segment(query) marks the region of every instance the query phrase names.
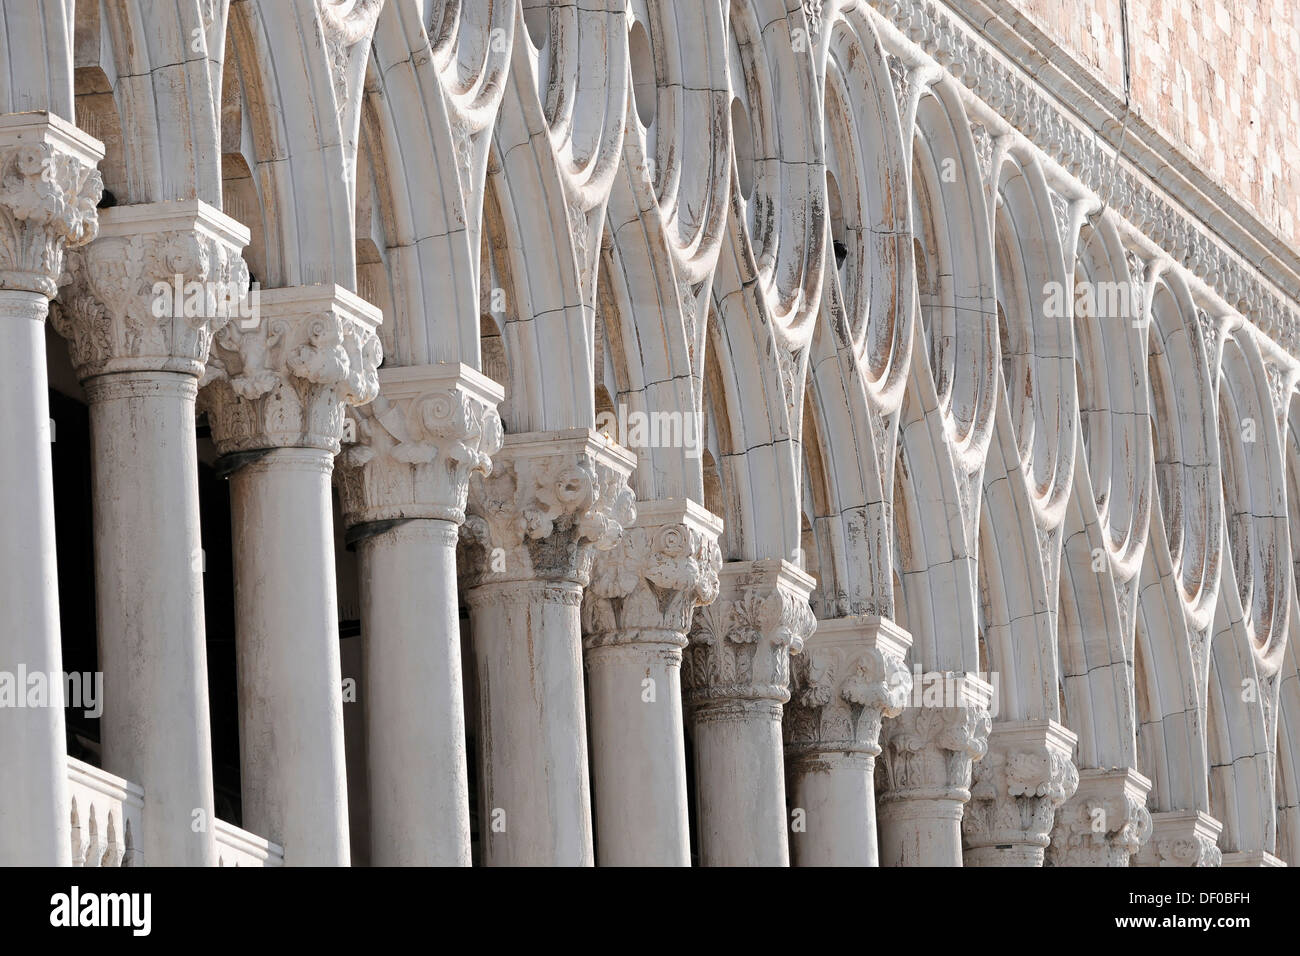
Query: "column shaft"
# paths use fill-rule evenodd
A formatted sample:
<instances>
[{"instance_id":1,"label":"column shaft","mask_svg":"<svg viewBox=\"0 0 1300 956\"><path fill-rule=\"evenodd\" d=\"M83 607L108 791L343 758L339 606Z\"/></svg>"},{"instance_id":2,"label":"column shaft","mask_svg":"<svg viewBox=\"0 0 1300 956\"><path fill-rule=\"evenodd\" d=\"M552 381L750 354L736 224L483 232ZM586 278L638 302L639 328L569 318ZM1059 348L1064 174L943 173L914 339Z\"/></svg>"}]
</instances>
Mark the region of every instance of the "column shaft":
<instances>
[{"instance_id":1,"label":"column shaft","mask_svg":"<svg viewBox=\"0 0 1300 956\"><path fill-rule=\"evenodd\" d=\"M342 684L339 648L330 480L333 454L316 448L278 448L232 473L231 490L235 571L244 827L286 847L286 863L293 865L347 865L350 859L342 718Z\"/></svg>"},{"instance_id":2,"label":"column shaft","mask_svg":"<svg viewBox=\"0 0 1300 956\"><path fill-rule=\"evenodd\" d=\"M49 300L40 292L0 291L0 449L0 499L6 514L0 529L0 608L4 608L5 628L0 640L0 672L15 675L21 671L61 676L62 669L44 324ZM60 696L50 698L47 706L12 708L0 713L0 762L21 770L11 776L0 794L0 865L69 865L70 834L64 715ZM26 696L25 686L15 691Z\"/></svg>"},{"instance_id":3,"label":"column shaft","mask_svg":"<svg viewBox=\"0 0 1300 956\"><path fill-rule=\"evenodd\" d=\"M803 829L791 833L791 861L797 866L878 866L874 780L875 756L862 752L817 753L791 762L789 768L790 806L804 812Z\"/></svg>"},{"instance_id":4,"label":"column shaft","mask_svg":"<svg viewBox=\"0 0 1300 956\"><path fill-rule=\"evenodd\" d=\"M507 582L476 587L470 595L476 666L480 685L479 743L482 772L480 796L484 857L486 865L590 865L594 863L580 638L581 587L573 583Z\"/></svg>"},{"instance_id":5,"label":"column shaft","mask_svg":"<svg viewBox=\"0 0 1300 956\"><path fill-rule=\"evenodd\" d=\"M197 382L193 375L174 372L126 372L91 378L86 384L90 413L94 497L96 600L100 655L106 703L102 719L104 769L146 786L149 801L140 846L145 862L154 865L215 865L216 857L212 831L214 816L195 432L194 425Z\"/></svg>"},{"instance_id":6,"label":"column shaft","mask_svg":"<svg viewBox=\"0 0 1300 956\"><path fill-rule=\"evenodd\" d=\"M594 792L597 803L596 825L601 865L685 866L690 864L689 829L680 672L682 656L680 647L668 643L594 646L586 652Z\"/></svg>"},{"instance_id":7,"label":"column shaft","mask_svg":"<svg viewBox=\"0 0 1300 956\"><path fill-rule=\"evenodd\" d=\"M788 866L789 860L781 735L781 703L769 700L732 700L698 707L693 716L695 762L697 773L700 865L706 866Z\"/></svg>"},{"instance_id":8,"label":"column shaft","mask_svg":"<svg viewBox=\"0 0 1300 956\"><path fill-rule=\"evenodd\" d=\"M375 865L464 866L470 865L470 832L459 618L457 613L455 551L459 530L453 521L414 519L359 542L364 661L367 756L370 780L372 861Z\"/></svg>"}]
</instances>

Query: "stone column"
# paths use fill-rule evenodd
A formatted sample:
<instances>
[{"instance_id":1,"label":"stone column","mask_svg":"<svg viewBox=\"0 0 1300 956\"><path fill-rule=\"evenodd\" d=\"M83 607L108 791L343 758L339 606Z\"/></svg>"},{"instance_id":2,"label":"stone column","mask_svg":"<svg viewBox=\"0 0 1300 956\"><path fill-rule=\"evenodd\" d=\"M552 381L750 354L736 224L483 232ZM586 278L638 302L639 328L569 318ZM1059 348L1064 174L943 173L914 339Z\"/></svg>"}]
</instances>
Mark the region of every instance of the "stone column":
<instances>
[{"instance_id":1,"label":"stone column","mask_svg":"<svg viewBox=\"0 0 1300 956\"><path fill-rule=\"evenodd\" d=\"M1133 769L1122 768L1113 770L1086 769L1079 772L1079 783L1074 795L1058 810L1045 863L1049 866L1107 867L1125 867L1151 834L1151 816L1144 804L1152 782Z\"/></svg>"},{"instance_id":2,"label":"stone column","mask_svg":"<svg viewBox=\"0 0 1300 956\"><path fill-rule=\"evenodd\" d=\"M101 211L100 237L84 251L69 256L70 285L52 311L51 322L69 341L72 361L86 390L90 408L94 502L96 590L100 661L104 672L103 767L144 787L149 801L139 845L149 865L212 865L217 861L211 829L214 817L195 431L195 398L214 332L228 325L231 305L247 292L248 272L239 253L248 240L247 229L198 199L116 207Z\"/></svg>"},{"instance_id":3,"label":"stone column","mask_svg":"<svg viewBox=\"0 0 1300 956\"><path fill-rule=\"evenodd\" d=\"M0 450L0 503L6 512L0 526L0 608L4 608L5 626L0 635L0 671L14 675L23 671L57 677L46 706L9 708L0 713L0 765L13 769L0 793L0 865L48 866L70 864L70 816L61 675L62 671L44 322L67 249L93 240L98 228L96 208L103 187L96 165L103 152L102 145L52 113L32 112L0 116Z\"/></svg>"},{"instance_id":4,"label":"stone column","mask_svg":"<svg viewBox=\"0 0 1300 956\"><path fill-rule=\"evenodd\" d=\"M782 706L789 698L790 655L799 652L817 624L807 601L816 582L792 563L780 560L725 563L721 569L719 600L696 613L683 665L683 686L694 742L700 863L705 866L788 865L789 857L781 728Z\"/></svg>"},{"instance_id":5,"label":"stone column","mask_svg":"<svg viewBox=\"0 0 1300 956\"><path fill-rule=\"evenodd\" d=\"M580 604L596 552L613 548L637 514L627 481L636 462L633 455L587 428L506 436L489 478L472 480L459 564L470 607L479 699L480 797L483 858L487 865L592 865L593 843L582 666Z\"/></svg>"},{"instance_id":6,"label":"stone column","mask_svg":"<svg viewBox=\"0 0 1300 956\"><path fill-rule=\"evenodd\" d=\"M591 720L591 741L598 856L601 865L689 866L690 853L681 687L682 652L695 608L710 603L717 595L721 558L717 543L722 521L689 499L638 503L636 523L612 550L598 554L583 605L583 630Z\"/></svg>"},{"instance_id":7,"label":"stone column","mask_svg":"<svg viewBox=\"0 0 1300 956\"><path fill-rule=\"evenodd\" d=\"M1139 851L1133 862L1136 866L1157 867L1217 867L1221 865L1223 854L1216 845L1223 825L1207 813L1191 810L1151 813L1152 835Z\"/></svg>"},{"instance_id":8,"label":"stone column","mask_svg":"<svg viewBox=\"0 0 1300 956\"><path fill-rule=\"evenodd\" d=\"M899 715L911 693L911 675L904 663L912 636L888 620L868 615L819 621L801 653L791 659L791 698L784 711L785 758L790 811L799 817L792 825L790 841L792 862L800 866L878 866L874 778L882 719Z\"/></svg>"},{"instance_id":9,"label":"stone column","mask_svg":"<svg viewBox=\"0 0 1300 956\"><path fill-rule=\"evenodd\" d=\"M991 721L987 712L993 694L990 684L972 674L937 672L923 675L913 689L911 705L886 726L882 757L878 770L881 866L962 866L961 821L964 807L970 796L972 765L986 753Z\"/></svg>"},{"instance_id":10,"label":"stone column","mask_svg":"<svg viewBox=\"0 0 1300 956\"><path fill-rule=\"evenodd\" d=\"M470 472L491 473L491 456L501 447L501 424L496 409L504 394L501 386L462 364L381 369L380 394L373 403L354 409L357 443L345 447L336 470L348 540L357 544L362 610L362 641L372 864L383 866L469 866L471 861L468 783L456 569L457 532L464 519Z\"/></svg>"},{"instance_id":11,"label":"stone column","mask_svg":"<svg viewBox=\"0 0 1300 956\"><path fill-rule=\"evenodd\" d=\"M974 765L970 802L965 809L962 824L965 866L1042 866L1054 823L1055 812L1076 790L1079 776L1071 758L1078 737L1059 723L1049 720L994 722L986 755Z\"/></svg>"},{"instance_id":12,"label":"stone column","mask_svg":"<svg viewBox=\"0 0 1300 956\"><path fill-rule=\"evenodd\" d=\"M348 865L349 849L331 481L334 455L340 450L345 405L365 404L378 394L379 310L340 286L320 285L261 291L259 316L226 325L216 340L202 398L214 440L231 483L244 828L284 846L286 865Z\"/></svg>"}]
</instances>

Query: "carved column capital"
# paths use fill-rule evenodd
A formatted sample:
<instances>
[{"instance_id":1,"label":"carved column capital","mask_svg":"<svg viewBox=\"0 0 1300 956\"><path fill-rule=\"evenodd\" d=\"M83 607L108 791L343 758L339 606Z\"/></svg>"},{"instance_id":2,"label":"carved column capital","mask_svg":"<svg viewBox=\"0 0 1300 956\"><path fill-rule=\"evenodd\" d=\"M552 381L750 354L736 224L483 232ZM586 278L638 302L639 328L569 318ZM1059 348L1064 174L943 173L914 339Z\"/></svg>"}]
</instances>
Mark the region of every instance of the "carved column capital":
<instances>
[{"instance_id":1,"label":"carved column capital","mask_svg":"<svg viewBox=\"0 0 1300 956\"><path fill-rule=\"evenodd\" d=\"M927 706L919 704L914 678L912 703L884 729L881 760L877 765L878 787L882 803L904 800L944 799L968 801L973 762L982 758L987 751L991 722L989 708L992 698L992 686L974 674L941 672L926 675L925 681L942 681L944 706Z\"/></svg>"},{"instance_id":2,"label":"carved column capital","mask_svg":"<svg viewBox=\"0 0 1300 956\"><path fill-rule=\"evenodd\" d=\"M248 292L248 271L240 253L250 237L247 228L199 199L113 207L100 212L99 239L67 256L67 284L51 309L51 323L69 342L72 361L82 381L101 375L124 372L175 372L202 376L214 333L240 314Z\"/></svg>"},{"instance_id":3,"label":"carved column capital","mask_svg":"<svg viewBox=\"0 0 1300 956\"><path fill-rule=\"evenodd\" d=\"M500 449L503 435L497 407L504 394L502 386L461 363L381 369L378 374L380 392L372 403L347 409L355 431L355 443L346 443L336 462L334 477L340 492L344 524L349 529L368 524L418 518L463 522L471 473L491 474L491 456Z\"/></svg>"},{"instance_id":4,"label":"carved column capital","mask_svg":"<svg viewBox=\"0 0 1300 956\"><path fill-rule=\"evenodd\" d=\"M721 520L688 498L637 503L636 525L625 530L616 546L595 556L590 583L584 592L583 615L584 644L588 647L641 643L666 643L683 648L696 607L708 605L718 596L721 556L717 541L722 529Z\"/></svg>"},{"instance_id":5,"label":"carved column capital","mask_svg":"<svg viewBox=\"0 0 1300 956\"><path fill-rule=\"evenodd\" d=\"M624 530L636 520L635 497L628 484L636 456L587 428L554 432L534 432L506 436L489 475L470 480L467 517L461 529L459 565L464 588L513 581L535 581L588 585L594 553L616 547Z\"/></svg>"},{"instance_id":6,"label":"carved column capital","mask_svg":"<svg viewBox=\"0 0 1300 956\"><path fill-rule=\"evenodd\" d=\"M818 621L814 633L807 639L802 653L791 659L791 698L785 709L783 723L786 756L793 759L829 752L855 752L877 757L882 718L899 716L912 694L912 676L904 661L912 641L910 634L889 620L869 615Z\"/></svg>"},{"instance_id":7,"label":"carved column capital","mask_svg":"<svg viewBox=\"0 0 1300 956\"><path fill-rule=\"evenodd\" d=\"M0 115L0 290L31 291L53 298L57 290L57 281L63 271L65 250L92 242L98 231L97 205L102 195L102 180L96 165L103 155L103 146L63 118L43 112Z\"/></svg>"},{"instance_id":8,"label":"carved column capital","mask_svg":"<svg viewBox=\"0 0 1300 956\"><path fill-rule=\"evenodd\" d=\"M1130 767L1112 770L1086 769L1081 771L1075 794L1058 809L1045 862L1050 866L1128 866L1131 857L1150 836L1152 828L1151 816L1145 805L1147 794L1151 787L1151 781Z\"/></svg>"},{"instance_id":9,"label":"carved column capital","mask_svg":"<svg viewBox=\"0 0 1300 956\"><path fill-rule=\"evenodd\" d=\"M1138 853L1135 863L1140 866L1179 867L1219 867L1222 863L1223 855L1217 844L1223 825L1207 813L1192 810L1150 813L1153 834Z\"/></svg>"},{"instance_id":10,"label":"carved column capital","mask_svg":"<svg viewBox=\"0 0 1300 956\"><path fill-rule=\"evenodd\" d=\"M376 330L382 319L380 310L341 286L326 284L261 291L257 317L226 323L214 339L213 353L202 381L201 408L207 411L213 439L220 454L225 455L291 447L314 448L338 454L343 433L345 405L363 405L379 394L378 366L383 355Z\"/></svg>"},{"instance_id":11,"label":"carved column capital","mask_svg":"<svg viewBox=\"0 0 1300 956\"><path fill-rule=\"evenodd\" d=\"M965 847L972 850L1008 846L1019 846L1043 849L1049 844L1056 809L1074 794L1080 778L1071 758L1078 737L1059 723L1049 720L994 722L986 756L974 765L970 800L961 822Z\"/></svg>"},{"instance_id":12,"label":"carved column capital","mask_svg":"<svg viewBox=\"0 0 1300 956\"><path fill-rule=\"evenodd\" d=\"M718 701L763 700L783 703L789 699L790 655L799 653L817 625L808 600L816 581L788 561L773 559L749 562L728 562L721 567L718 600L696 613L684 655L682 673L684 701L690 707Z\"/></svg>"}]
</instances>

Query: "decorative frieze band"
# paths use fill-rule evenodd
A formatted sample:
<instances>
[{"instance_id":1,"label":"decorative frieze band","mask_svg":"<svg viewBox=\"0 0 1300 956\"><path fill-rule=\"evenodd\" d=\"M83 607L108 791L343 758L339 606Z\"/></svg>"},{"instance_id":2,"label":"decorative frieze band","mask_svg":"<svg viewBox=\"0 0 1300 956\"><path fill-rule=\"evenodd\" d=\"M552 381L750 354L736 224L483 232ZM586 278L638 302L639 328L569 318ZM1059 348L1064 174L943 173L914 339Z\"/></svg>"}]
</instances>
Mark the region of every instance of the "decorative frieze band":
<instances>
[{"instance_id":1,"label":"decorative frieze band","mask_svg":"<svg viewBox=\"0 0 1300 956\"><path fill-rule=\"evenodd\" d=\"M792 659L791 698L785 709L783 724L786 756L792 758L829 751L863 753L875 758L880 752L879 738L883 718L899 716L912 694L912 676L905 663L912 635L885 618L857 616L818 621L816 629L806 642L803 652Z\"/></svg>"},{"instance_id":2,"label":"decorative frieze band","mask_svg":"<svg viewBox=\"0 0 1300 956\"><path fill-rule=\"evenodd\" d=\"M683 657L682 678L684 701L688 707L721 701L764 700L783 703L789 699L790 655L799 653L817 625L808 600L815 586L815 580L791 563L781 560L746 562L728 562L721 567L719 596L711 605L697 610Z\"/></svg>"},{"instance_id":3,"label":"decorative frieze band","mask_svg":"<svg viewBox=\"0 0 1300 956\"><path fill-rule=\"evenodd\" d=\"M136 371L168 371L203 376L213 336L231 320L231 305L246 296L250 279L241 252L250 237L247 229L217 209L196 199L114 207L100 212L99 238L85 248L67 255L67 282L51 312L51 323L69 342L72 361L82 381L98 375ZM173 291L179 287L201 290L191 306Z\"/></svg>"},{"instance_id":4,"label":"decorative frieze band","mask_svg":"<svg viewBox=\"0 0 1300 956\"><path fill-rule=\"evenodd\" d=\"M379 390L378 368L383 354L376 330L382 319L380 310L341 286L326 284L261 291L259 316L226 324L216 336L200 399L207 413L213 440L222 455L291 447L314 448L338 454L344 430L344 407L373 401Z\"/></svg>"},{"instance_id":5,"label":"decorative frieze band","mask_svg":"<svg viewBox=\"0 0 1300 956\"><path fill-rule=\"evenodd\" d=\"M589 429L507 435L488 476L471 478L468 499L468 515L462 527L458 563L464 588L510 581L566 582L587 586L595 552L612 549L636 518L635 498L627 483L635 464L635 455Z\"/></svg>"},{"instance_id":6,"label":"decorative frieze band","mask_svg":"<svg viewBox=\"0 0 1300 956\"><path fill-rule=\"evenodd\" d=\"M103 145L52 113L37 112L0 115L0 290L33 291L52 299L57 291L57 281L63 271L65 250L91 242L98 233L97 205L102 195L102 180L96 165L103 154Z\"/></svg>"},{"instance_id":7,"label":"decorative frieze band","mask_svg":"<svg viewBox=\"0 0 1300 956\"><path fill-rule=\"evenodd\" d=\"M689 499L638 502L636 524L625 530L616 546L596 555L590 582L585 592L583 608L584 645L589 648L619 644L645 643L670 644L683 648L696 608L710 604L718 595L721 556L717 541L723 527L720 519Z\"/></svg>"},{"instance_id":8,"label":"decorative frieze band","mask_svg":"<svg viewBox=\"0 0 1300 956\"><path fill-rule=\"evenodd\" d=\"M463 522L471 473L491 474L491 456L500 449L503 437L497 407L504 394L502 387L475 370L459 364L389 368L379 370L380 393L370 404L349 408L356 442L346 443L336 462L335 479L339 491L346 528L372 523L417 518L441 519L458 523Z\"/></svg>"}]
</instances>

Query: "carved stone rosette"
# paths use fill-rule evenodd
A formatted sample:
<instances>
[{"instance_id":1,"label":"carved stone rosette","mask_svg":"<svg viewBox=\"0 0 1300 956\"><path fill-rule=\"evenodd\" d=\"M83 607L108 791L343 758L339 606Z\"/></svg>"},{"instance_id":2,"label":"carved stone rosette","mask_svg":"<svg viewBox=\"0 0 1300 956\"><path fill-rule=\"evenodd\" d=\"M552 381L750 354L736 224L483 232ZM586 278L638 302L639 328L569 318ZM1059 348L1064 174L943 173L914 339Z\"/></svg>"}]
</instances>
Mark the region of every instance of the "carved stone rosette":
<instances>
[{"instance_id":1,"label":"carved stone rosette","mask_svg":"<svg viewBox=\"0 0 1300 956\"><path fill-rule=\"evenodd\" d=\"M1223 855L1217 844L1223 825L1208 814L1200 811L1171 811L1151 813L1152 836L1139 851L1134 862L1138 866L1167 867L1217 867L1222 865Z\"/></svg>"},{"instance_id":2,"label":"carved stone rosette","mask_svg":"<svg viewBox=\"0 0 1300 956\"><path fill-rule=\"evenodd\" d=\"M695 609L709 604L718 596L721 555L717 542L722 521L694 502L685 499L638 503L636 524L625 531L616 546L595 556L590 583L585 590L582 614L584 643L587 648L629 644L666 644L684 648Z\"/></svg>"},{"instance_id":3,"label":"carved stone rosette","mask_svg":"<svg viewBox=\"0 0 1300 956\"><path fill-rule=\"evenodd\" d=\"M248 292L248 271L240 253L250 237L247 229L220 211L197 199L115 207L100 212L99 238L85 248L67 255L67 283L51 310L51 323L69 342L72 361L82 381L101 375L124 372L178 372L202 377L214 334L232 317L227 303L218 296L204 297L201 307L187 308L170 294L177 284L202 283L204 290L231 290L236 301Z\"/></svg>"},{"instance_id":4,"label":"carved stone rosette","mask_svg":"<svg viewBox=\"0 0 1300 956\"><path fill-rule=\"evenodd\" d=\"M416 518L440 519L458 523L463 522L471 473L490 475L493 455L501 448L503 434L497 407L503 396L502 387L477 371L460 364L430 365L379 370L380 395L370 404L349 409L355 430L356 443L346 444L336 461L334 477L339 489L345 527Z\"/></svg>"},{"instance_id":5,"label":"carved stone rosette","mask_svg":"<svg viewBox=\"0 0 1300 956\"><path fill-rule=\"evenodd\" d=\"M0 290L31 291L53 298L63 269L65 249L81 246L95 239L98 229L97 205L102 195L102 180L96 165L103 155L103 146L60 117L46 113L19 113L0 116Z\"/></svg>"},{"instance_id":6,"label":"carved stone rosette","mask_svg":"<svg viewBox=\"0 0 1300 956\"><path fill-rule=\"evenodd\" d=\"M819 621L801 653L791 660L791 698L784 711L783 732L787 760L796 760L828 752L865 754L873 758L880 753L879 740L882 718L898 716L909 701L913 679L904 662L912 641L910 634L888 620L877 617L850 617Z\"/></svg>"},{"instance_id":7,"label":"carved stone rosette","mask_svg":"<svg viewBox=\"0 0 1300 956\"><path fill-rule=\"evenodd\" d=\"M214 442L222 455L289 447L321 449L338 454L344 429L345 406L369 403L379 393L378 367L383 354L376 330L382 319L379 309L340 286L327 284L261 291L259 316L227 323L217 335L200 396L200 408L206 410Z\"/></svg>"},{"instance_id":8,"label":"carved stone rosette","mask_svg":"<svg viewBox=\"0 0 1300 956\"><path fill-rule=\"evenodd\" d=\"M817 625L808 600L816 581L795 566L781 559L749 562L727 562L720 571L720 595L713 604L697 611L682 662L683 700L688 707L719 701L771 701L784 704L789 698L790 655L799 653Z\"/></svg>"},{"instance_id":9,"label":"carved stone rosette","mask_svg":"<svg viewBox=\"0 0 1300 956\"><path fill-rule=\"evenodd\" d=\"M499 453L494 456L491 475L470 480L467 517L461 529L459 563L464 588L510 581L537 581L588 585L594 553L613 549L636 518L635 498L627 483L635 464L634 455L588 428L565 431L507 435Z\"/></svg>"},{"instance_id":10,"label":"carved stone rosette","mask_svg":"<svg viewBox=\"0 0 1300 956\"><path fill-rule=\"evenodd\" d=\"M992 697L992 688L987 682L971 674L945 673L939 676L953 691L944 698L953 700L952 706L909 706L884 729L881 760L877 764L877 789L882 804L903 800L968 800L973 763L983 757L987 750L991 721L988 710Z\"/></svg>"},{"instance_id":11,"label":"carved stone rosette","mask_svg":"<svg viewBox=\"0 0 1300 956\"><path fill-rule=\"evenodd\" d=\"M1125 768L1114 770L1088 769L1081 771L1075 794L1058 810L1045 861L1048 866L1122 867L1130 865L1130 859L1149 838L1152 830L1151 815L1144 804L1152 783L1135 770Z\"/></svg>"},{"instance_id":12,"label":"carved stone rosette","mask_svg":"<svg viewBox=\"0 0 1300 956\"><path fill-rule=\"evenodd\" d=\"M1040 866L1044 850L1049 844L1056 810L1076 792L1079 776L1071 758L1077 737L1062 725L1050 720L995 722L989 738L988 754L974 766L970 801L963 814L962 829L968 864L1010 862L997 854L996 848L1025 848L1026 860ZM994 851L991 856L980 851Z\"/></svg>"}]
</instances>

